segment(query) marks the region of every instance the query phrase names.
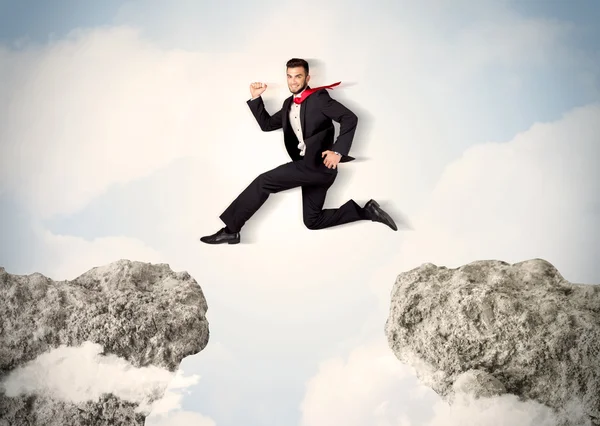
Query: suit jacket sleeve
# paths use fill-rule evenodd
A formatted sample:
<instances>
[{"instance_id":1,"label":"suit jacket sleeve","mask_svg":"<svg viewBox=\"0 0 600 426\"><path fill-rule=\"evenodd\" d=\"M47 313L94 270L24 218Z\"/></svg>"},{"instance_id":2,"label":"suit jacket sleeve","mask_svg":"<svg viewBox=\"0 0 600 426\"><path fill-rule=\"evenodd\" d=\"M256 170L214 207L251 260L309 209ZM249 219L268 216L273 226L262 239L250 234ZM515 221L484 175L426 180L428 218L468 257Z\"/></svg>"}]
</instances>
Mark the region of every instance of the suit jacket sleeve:
<instances>
[{"instance_id":1,"label":"suit jacket sleeve","mask_svg":"<svg viewBox=\"0 0 600 426\"><path fill-rule=\"evenodd\" d=\"M358 121L358 117L350 110L339 102L331 98L326 89L323 89L316 92L312 95L317 97L318 103L321 113L340 124L340 131L337 139L333 147L334 150L340 153L343 157L347 156L350 150Z\"/></svg>"},{"instance_id":2,"label":"suit jacket sleeve","mask_svg":"<svg viewBox=\"0 0 600 426\"><path fill-rule=\"evenodd\" d=\"M247 101L249 107L260 127L264 131L271 131L283 128L282 127L282 108L276 113L272 116L266 111L262 97L259 97L253 100L251 99Z\"/></svg>"}]
</instances>

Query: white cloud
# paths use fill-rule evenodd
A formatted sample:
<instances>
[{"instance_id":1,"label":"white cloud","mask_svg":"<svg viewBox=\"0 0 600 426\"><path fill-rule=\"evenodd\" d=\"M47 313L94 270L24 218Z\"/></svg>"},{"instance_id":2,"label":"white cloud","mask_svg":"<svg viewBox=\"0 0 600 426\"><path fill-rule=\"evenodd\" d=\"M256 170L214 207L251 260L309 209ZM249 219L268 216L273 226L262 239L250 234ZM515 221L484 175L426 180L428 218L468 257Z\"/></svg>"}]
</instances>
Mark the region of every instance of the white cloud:
<instances>
[{"instance_id":1,"label":"white cloud","mask_svg":"<svg viewBox=\"0 0 600 426\"><path fill-rule=\"evenodd\" d=\"M301 426L316 426L338 424L353 426L373 425L378 426L396 425L399 418L405 417L409 412L412 418L422 416L419 412L435 401L436 397L432 391L417 383L409 367L400 363L389 349L384 339L379 339L372 343L357 347L351 351L346 360L340 357L329 359L320 364L319 372L307 383L305 396L301 406L302 412Z\"/></svg>"},{"instance_id":2,"label":"white cloud","mask_svg":"<svg viewBox=\"0 0 600 426\"><path fill-rule=\"evenodd\" d=\"M106 237L88 241L78 237L55 235L46 230L40 230L38 234L40 238L40 243L44 247L41 251L46 254L44 258L40 259L35 271L43 274L54 280L72 280L91 269L98 266L108 264L120 259L124 259L154 263L165 263L163 255L159 252L140 241L133 238L121 237Z\"/></svg>"},{"instance_id":3,"label":"white cloud","mask_svg":"<svg viewBox=\"0 0 600 426\"><path fill-rule=\"evenodd\" d=\"M190 393L189 392L188 388L198 383L199 377L198 375L184 376L183 370L180 367L173 378L169 383L162 398L153 402L152 407L151 415L159 417L171 416L175 413L179 413L181 409L181 404L183 397L182 392Z\"/></svg>"},{"instance_id":4,"label":"white cloud","mask_svg":"<svg viewBox=\"0 0 600 426\"><path fill-rule=\"evenodd\" d=\"M397 273L427 262L453 267L475 260L493 258L513 262L540 257L552 262L567 279L578 282L597 283L599 272L594 254L598 252L600 189L600 174L596 164L600 154L598 139L600 132L600 105L591 105L568 112L557 122L536 124L509 142L481 144L468 149L459 160L449 165L438 183L422 215L414 221L415 231L407 235L394 265Z\"/></svg>"},{"instance_id":5,"label":"white cloud","mask_svg":"<svg viewBox=\"0 0 600 426\"><path fill-rule=\"evenodd\" d=\"M180 410L169 413L167 416L156 416L152 415L146 418L145 423L146 426L217 426L214 420L208 417L195 412Z\"/></svg>"},{"instance_id":6,"label":"white cloud","mask_svg":"<svg viewBox=\"0 0 600 426\"><path fill-rule=\"evenodd\" d=\"M557 426L558 422L553 412L547 407L533 401L520 402L515 395L508 394L498 397L476 399L462 394L457 396L455 403L451 406L444 403L438 403L434 408L434 417L424 426L510 426L514 425L525 426ZM579 417L570 417L571 422L579 420L578 424L591 426L580 416L581 412L573 412Z\"/></svg>"},{"instance_id":7,"label":"white cloud","mask_svg":"<svg viewBox=\"0 0 600 426\"><path fill-rule=\"evenodd\" d=\"M398 361L384 341L379 341L356 347L348 354L347 359L335 358L322 362L318 373L308 381L302 407L301 426L316 426L338 424L353 426L373 425L378 426L508 426L517 424L521 426L556 426L556 421L551 409L533 401L521 402L513 395L504 395L500 397L476 399L458 394L453 405L449 405L433 392L416 381L412 368Z\"/></svg>"},{"instance_id":8,"label":"white cloud","mask_svg":"<svg viewBox=\"0 0 600 426\"><path fill-rule=\"evenodd\" d=\"M79 209L112 185L145 176L184 155L190 155L206 135L206 124L215 121L211 115L216 102L207 102L219 89L207 81L205 67L212 61L202 55L175 50L164 51L141 39L136 31L126 28L99 29L74 31L69 37L40 48L30 47L17 51L0 50L0 60L5 64L1 76L6 85L0 100L2 110L7 112L0 119L0 137L3 141L1 174L2 192L11 190L26 198L31 209L43 217L58 213L69 213Z\"/></svg>"},{"instance_id":9,"label":"white cloud","mask_svg":"<svg viewBox=\"0 0 600 426\"><path fill-rule=\"evenodd\" d=\"M590 105L569 112L555 122L537 123L509 141L500 143L483 143L467 149L460 158L447 166L420 215L412 219L414 230L406 233L393 258L374 271L369 286L378 296L383 311L388 309L390 301L390 290L397 275L427 262L454 268L475 260L496 259L513 263L533 258L543 258L552 263L568 281L592 284L600 284L600 272L596 260L600 238L600 173L596 164L600 151L597 136L600 132L600 105Z\"/></svg>"},{"instance_id":10,"label":"white cloud","mask_svg":"<svg viewBox=\"0 0 600 426\"><path fill-rule=\"evenodd\" d=\"M152 366L138 368L134 367L127 361L113 354L101 355L102 346L91 342L86 342L76 347L61 346L39 356L34 360L11 371L1 384L7 396L12 397L24 394L38 393L54 397L68 402L79 403L91 400L96 400L104 393L111 393L121 399L139 404L138 410L148 413L151 408L151 400L161 393L175 376L176 381L171 388L184 388L197 383L198 376L186 377L178 376L163 368ZM167 405L164 400L158 411L163 412L178 407L179 401L175 401L167 395Z\"/></svg>"}]
</instances>

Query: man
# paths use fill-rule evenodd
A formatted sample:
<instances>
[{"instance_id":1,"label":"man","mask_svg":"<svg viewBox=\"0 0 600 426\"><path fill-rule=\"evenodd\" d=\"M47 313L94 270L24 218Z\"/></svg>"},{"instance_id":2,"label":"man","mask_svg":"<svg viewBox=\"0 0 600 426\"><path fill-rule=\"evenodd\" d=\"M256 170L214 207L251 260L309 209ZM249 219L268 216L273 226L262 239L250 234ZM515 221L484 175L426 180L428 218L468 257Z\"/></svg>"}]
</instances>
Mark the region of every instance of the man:
<instances>
[{"instance_id":1,"label":"man","mask_svg":"<svg viewBox=\"0 0 600 426\"><path fill-rule=\"evenodd\" d=\"M376 201L370 200L362 208L352 199L337 209L322 209L327 191L336 179L338 163L355 160L349 154L357 123L357 115L331 97L325 88L311 89L308 85L310 79L308 63L304 59L293 58L286 63L288 88L293 95L286 99L281 110L271 116L266 110L261 96L268 86L263 83L254 83L250 85L251 99L246 102L262 130L266 131L283 130L285 147L292 161L260 174L229 206L219 217L227 225L212 235L202 237L201 241L210 244L235 244L240 242L240 229L263 204L270 194L302 186L303 220L307 228L313 230L326 228L360 220L368 220L384 223L397 232L396 225L390 216L382 210ZM340 123L340 133L334 145L334 128L332 120Z\"/></svg>"}]
</instances>

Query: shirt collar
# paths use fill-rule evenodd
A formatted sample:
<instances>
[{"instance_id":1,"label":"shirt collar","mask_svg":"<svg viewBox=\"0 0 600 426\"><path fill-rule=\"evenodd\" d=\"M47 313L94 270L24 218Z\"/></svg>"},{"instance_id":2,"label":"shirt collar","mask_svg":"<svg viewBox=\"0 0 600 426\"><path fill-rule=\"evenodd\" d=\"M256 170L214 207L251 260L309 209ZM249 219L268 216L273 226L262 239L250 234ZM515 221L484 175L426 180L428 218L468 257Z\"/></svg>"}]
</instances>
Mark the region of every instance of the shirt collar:
<instances>
[{"instance_id":1,"label":"shirt collar","mask_svg":"<svg viewBox=\"0 0 600 426\"><path fill-rule=\"evenodd\" d=\"M292 95L296 98L296 97L300 97L302 94L306 89L306 88L302 90L303 91L297 94Z\"/></svg>"}]
</instances>

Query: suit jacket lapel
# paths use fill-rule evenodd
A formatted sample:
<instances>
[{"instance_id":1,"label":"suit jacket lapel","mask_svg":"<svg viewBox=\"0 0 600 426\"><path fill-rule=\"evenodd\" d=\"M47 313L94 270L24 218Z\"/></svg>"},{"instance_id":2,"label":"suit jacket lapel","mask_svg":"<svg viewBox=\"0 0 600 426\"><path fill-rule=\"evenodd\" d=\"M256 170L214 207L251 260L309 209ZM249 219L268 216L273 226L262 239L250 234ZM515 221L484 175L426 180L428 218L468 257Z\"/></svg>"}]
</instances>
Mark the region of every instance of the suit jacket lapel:
<instances>
[{"instance_id":1,"label":"suit jacket lapel","mask_svg":"<svg viewBox=\"0 0 600 426\"><path fill-rule=\"evenodd\" d=\"M282 126L284 130L289 126L290 126L289 120L289 116L290 108L293 97L293 94L292 96L288 98L284 101L283 110L284 113L282 119Z\"/></svg>"},{"instance_id":2,"label":"suit jacket lapel","mask_svg":"<svg viewBox=\"0 0 600 426\"><path fill-rule=\"evenodd\" d=\"M300 117L302 133L303 137L306 133L305 130L306 128L305 123L306 107L305 102L306 104L306 100L300 104Z\"/></svg>"}]
</instances>

